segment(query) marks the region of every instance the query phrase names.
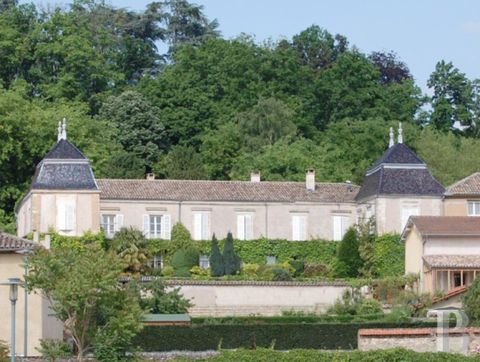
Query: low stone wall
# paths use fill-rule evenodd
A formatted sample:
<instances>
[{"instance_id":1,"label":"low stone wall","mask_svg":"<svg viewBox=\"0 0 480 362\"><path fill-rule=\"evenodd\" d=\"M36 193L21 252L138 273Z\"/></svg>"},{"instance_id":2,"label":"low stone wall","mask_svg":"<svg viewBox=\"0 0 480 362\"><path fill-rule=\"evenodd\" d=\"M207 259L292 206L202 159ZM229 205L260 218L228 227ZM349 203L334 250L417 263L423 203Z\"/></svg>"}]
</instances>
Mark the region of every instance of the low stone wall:
<instances>
[{"instance_id":1,"label":"low stone wall","mask_svg":"<svg viewBox=\"0 0 480 362\"><path fill-rule=\"evenodd\" d=\"M192 299L194 306L188 311L191 316L238 316L261 315L269 316L280 315L284 311L323 312L344 294L345 290L351 288L344 283L338 282L327 283L323 282L271 282L249 281L173 281L167 281L167 286L180 288L181 293L187 298Z\"/></svg>"},{"instance_id":2,"label":"low stone wall","mask_svg":"<svg viewBox=\"0 0 480 362\"><path fill-rule=\"evenodd\" d=\"M360 329L358 333L358 349L364 351L382 349L399 348L403 348L419 352L431 352L442 351L456 353L469 354L480 351L480 328L455 328L447 329L443 332L439 332L436 328L414 328L410 329Z\"/></svg>"}]
</instances>

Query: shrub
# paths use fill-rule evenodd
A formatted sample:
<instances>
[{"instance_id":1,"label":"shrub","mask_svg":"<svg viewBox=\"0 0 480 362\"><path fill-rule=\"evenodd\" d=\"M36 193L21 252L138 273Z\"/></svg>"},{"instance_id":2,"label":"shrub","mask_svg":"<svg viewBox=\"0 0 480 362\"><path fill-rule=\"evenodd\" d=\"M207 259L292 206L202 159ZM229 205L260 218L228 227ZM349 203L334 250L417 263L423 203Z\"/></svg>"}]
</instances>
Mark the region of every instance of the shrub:
<instances>
[{"instance_id":1,"label":"shrub","mask_svg":"<svg viewBox=\"0 0 480 362\"><path fill-rule=\"evenodd\" d=\"M165 277L172 277L175 273L175 271L173 267L169 265L165 266L164 266L161 271L161 275Z\"/></svg>"},{"instance_id":2,"label":"shrub","mask_svg":"<svg viewBox=\"0 0 480 362\"><path fill-rule=\"evenodd\" d=\"M133 228L123 228L114 234L114 238L106 242L107 249L114 251L124 262L126 266L125 268L125 272L130 273L144 273L149 269L150 251L148 247L148 242L143 234L140 230Z\"/></svg>"},{"instance_id":3,"label":"shrub","mask_svg":"<svg viewBox=\"0 0 480 362\"><path fill-rule=\"evenodd\" d=\"M8 362L9 360L8 353L9 355L9 349L5 341L1 340L0 341L0 362Z\"/></svg>"},{"instance_id":4,"label":"shrub","mask_svg":"<svg viewBox=\"0 0 480 362\"><path fill-rule=\"evenodd\" d=\"M211 270L202 268L200 266L196 265L190 269L190 273L194 279L196 279L205 278L209 276Z\"/></svg>"},{"instance_id":5,"label":"shrub","mask_svg":"<svg viewBox=\"0 0 480 362\"><path fill-rule=\"evenodd\" d=\"M465 311L469 318L473 321L480 321L480 278L476 278L468 290L463 297L462 301Z\"/></svg>"},{"instance_id":6,"label":"shrub","mask_svg":"<svg viewBox=\"0 0 480 362\"><path fill-rule=\"evenodd\" d=\"M405 271L405 249L404 245L400 240L400 234L384 234L384 235L377 237L374 246L374 254L373 268L376 275L381 278L399 276L403 275Z\"/></svg>"},{"instance_id":7,"label":"shrub","mask_svg":"<svg viewBox=\"0 0 480 362\"><path fill-rule=\"evenodd\" d=\"M170 247L168 251L173 255L177 250L182 249L186 249L190 247L192 243L191 235L189 231L182 223L178 222L172 227L171 234L171 238Z\"/></svg>"},{"instance_id":8,"label":"shrub","mask_svg":"<svg viewBox=\"0 0 480 362\"><path fill-rule=\"evenodd\" d=\"M298 277L303 275L304 274L305 266L305 261L303 260L292 259L294 260L290 260L289 263L294 270L293 275L294 277Z\"/></svg>"},{"instance_id":9,"label":"shrub","mask_svg":"<svg viewBox=\"0 0 480 362\"><path fill-rule=\"evenodd\" d=\"M49 339L40 339L40 347L36 348L38 352L42 355L42 360L49 362L54 362L61 358L69 357L72 353L71 346L65 342L61 340ZM3 360L0 352L0 361L3 362Z\"/></svg>"},{"instance_id":10,"label":"shrub","mask_svg":"<svg viewBox=\"0 0 480 362\"><path fill-rule=\"evenodd\" d=\"M279 268L275 268L271 271L273 272L272 280L275 281L290 281L292 280L292 276L287 270Z\"/></svg>"},{"instance_id":11,"label":"shrub","mask_svg":"<svg viewBox=\"0 0 480 362\"><path fill-rule=\"evenodd\" d=\"M248 277L256 277L259 270L260 266L259 264L244 264L242 268L242 274Z\"/></svg>"},{"instance_id":12,"label":"shrub","mask_svg":"<svg viewBox=\"0 0 480 362\"><path fill-rule=\"evenodd\" d=\"M337 275L340 277L354 277L358 276L360 269L362 265L362 260L359 253L359 243L356 230L352 227L347 231L339 245L337 254L339 265Z\"/></svg>"},{"instance_id":13,"label":"shrub","mask_svg":"<svg viewBox=\"0 0 480 362\"><path fill-rule=\"evenodd\" d=\"M304 268L304 272L303 273L305 277L330 277L332 273L331 268L330 269L328 265L322 263L316 264L311 263L307 263Z\"/></svg>"},{"instance_id":14,"label":"shrub","mask_svg":"<svg viewBox=\"0 0 480 362\"><path fill-rule=\"evenodd\" d=\"M172 290L167 291L166 288L161 279L157 279L152 282L143 285L143 294L148 296L141 299L140 302L142 309L149 313L156 314L170 314L187 313L189 308L193 306L190 300L185 298L180 292L180 288L175 288Z\"/></svg>"},{"instance_id":15,"label":"shrub","mask_svg":"<svg viewBox=\"0 0 480 362\"><path fill-rule=\"evenodd\" d=\"M190 277L190 270L193 266L198 265L199 261L199 254L198 250L192 247L185 249L180 249L176 251L172 258L172 265L175 271L175 275L181 277Z\"/></svg>"},{"instance_id":16,"label":"shrub","mask_svg":"<svg viewBox=\"0 0 480 362\"><path fill-rule=\"evenodd\" d=\"M376 300L369 298L364 298L359 304L356 311L356 314L361 315L367 315L378 314L383 313L383 309L381 303Z\"/></svg>"},{"instance_id":17,"label":"shrub","mask_svg":"<svg viewBox=\"0 0 480 362\"><path fill-rule=\"evenodd\" d=\"M229 232L226 239L224 248L223 253L224 271L225 275L235 275L240 271L241 261L235 252L233 242L233 235Z\"/></svg>"},{"instance_id":18,"label":"shrub","mask_svg":"<svg viewBox=\"0 0 480 362\"><path fill-rule=\"evenodd\" d=\"M224 275L225 273L225 269L223 257L220 251L217 239L216 238L215 234L213 234L211 244L211 251L209 260L210 262L210 271L212 276L215 277L219 277Z\"/></svg>"}]
</instances>

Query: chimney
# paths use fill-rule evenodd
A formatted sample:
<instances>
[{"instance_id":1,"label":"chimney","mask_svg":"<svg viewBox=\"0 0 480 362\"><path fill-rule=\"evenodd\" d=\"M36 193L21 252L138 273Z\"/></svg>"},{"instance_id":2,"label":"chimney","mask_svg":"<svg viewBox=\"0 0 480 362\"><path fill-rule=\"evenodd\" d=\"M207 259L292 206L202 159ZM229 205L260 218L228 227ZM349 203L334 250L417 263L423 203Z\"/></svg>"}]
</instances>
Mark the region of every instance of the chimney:
<instances>
[{"instance_id":1,"label":"chimney","mask_svg":"<svg viewBox=\"0 0 480 362\"><path fill-rule=\"evenodd\" d=\"M313 169L308 169L306 172L306 187L307 191L314 191L315 189L315 170Z\"/></svg>"},{"instance_id":2,"label":"chimney","mask_svg":"<svg viewBox=\"0 0 480 362\"><path fill-rule=\"evenodd\" d=\"M153 173L147 173L146 176L146 180L149 181L155 180L155 174Z\"/></svg>"},{"instance_id":3,"label":"chimney","mask_svg":"<svg viewBox=\"0 0 480 362\"><path fill-rule=\"evenodd\" d=\"M253 171L250 176L251 176L250 181L253 182L260 182L261 180L261 175L259 171Z\"/></svg>"}]
</instances>

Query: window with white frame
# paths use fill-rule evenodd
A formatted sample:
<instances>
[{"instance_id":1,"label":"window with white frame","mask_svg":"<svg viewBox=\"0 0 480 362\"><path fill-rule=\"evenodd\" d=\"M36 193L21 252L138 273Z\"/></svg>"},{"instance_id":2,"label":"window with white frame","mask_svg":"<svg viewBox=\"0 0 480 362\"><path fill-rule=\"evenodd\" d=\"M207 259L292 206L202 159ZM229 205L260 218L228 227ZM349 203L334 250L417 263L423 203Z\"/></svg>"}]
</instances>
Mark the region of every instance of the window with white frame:
<instances>
[{"instance_id":1,"label":"window with white frame","mask_svg":"<svg viewBox=\"0 0 480 362\"><path fill-rule=\"evenodd\" d=\"M335 241L339 241L343 239L343 237L350 226L351 225L351 221L349 216L341 215L334 215L333 218L333 240Z\"/></svg>"},{"instance_id":2,"label":"window with white frame","mask_svg":"<svg viewBox=\"0 0 480 362\"><path fill-rule=\"evenodd\" d=\"M208 240L210 237L210 213L208 212L196 212L193 214L194 234L194 240Z\"/></svg>"},{"instance_id":3,"label":"window with white frame","mask_svg":"<svg viewBox=\"0 0 480 362\"><path fill-rule=\"evenodd\" d=\"M266 258L266 264L269 265L273 265L277 263L277 257L273 255L268 255Z\"/></svg>"},{"instance_id":4,"label":"window with white frame","mask_svg":"<svg viewBox=\"0 0 480 362\"><path fill-rule=\"evenodd\" d=\"M237 214L237 239L240 240L249 240L253 239L253 215L251 214L245 214L241 213L243 214Z\"/></svg>"},{"instance_id":5,"label":"window with white frame","mask_svg":"<svg viewBox=\"0 0 480 362\"><path fill-rule=\"evenodd\" d=\"M475 200L477 201L468 201L468 215L471 216L480 216L480 200Z\"/></svg>"},{"instance_id":6,"label":"window with white frame","mask_svg":"<svg viewBox=\"0 0 480 362\"><path fill-rule=\"evenodd\" d=\"M162 269L163 267L163 259L161 255L154 255L151 261L151 265L152 269Z\"/></svg>"},{"instance_id":7,"label":"window with white frame","mask_svg":"<svg viewBox=\"0 0 480 362\"><path fill-rule=\"evenodd\" d=\"M171 226L170 215L166 214L149 214L143 216L143 231L146 238L151 239L164 239L169 240L171 233Z\"/></svg>"},{"instance_id":8,"label":"window with white frame","mask_svg":"<svg viewBox=\"0 0 480 362\"><path fill-rule=\"evenodd\" d=\"M107 238L112 238L116 232L120 230L120 229L123 225L123 215L117 214L102 214L101 217L101 226L103 229Z\"/></svg>"},{"instance_id":9,"label":"window with white frame","mask_svg":"<svg viewBox=\"0 0 480 362\"><path fill-rule=\"evenodd\" d=\"M208 269L210 266L209 255L203 254L204 255L200 255L199 260L199 264L200 268L204 269Z\"/></svg>"},{"instance_id":10,"label":"window with white frame","mask_svg":"<svg viewBox=\"0 0 480 362\"><path fill-rule=\"evenodd\" d=\"M295 241L302 241L306 240L307 236L306 227L306 215L292 215L292 240Z\"/></svg>"},{"instance_id":11,"label":"window with white frame","mask_svg":"<svg viewBox=\"0 0 480 362\"><path fill-rule=\"evenodd\" d=\"M401 229L402 231L405 227L407 223L410 216L417 216L420 214L420 210L418 205L416 204L403 204L401 207Z\"/></svg>"},{"instance_id":12,"label":"window with white frame","mask_svg":"<svg viewBox=\"0 0 480 362\"><path fill-rule=\"evenodd\" d=\"M56 203L57 214L56 217L56 224L58 232L65 235L71 235L75 233L76 223L76 213L75 196L57 196Z\"/></svg>"}]
</instances>

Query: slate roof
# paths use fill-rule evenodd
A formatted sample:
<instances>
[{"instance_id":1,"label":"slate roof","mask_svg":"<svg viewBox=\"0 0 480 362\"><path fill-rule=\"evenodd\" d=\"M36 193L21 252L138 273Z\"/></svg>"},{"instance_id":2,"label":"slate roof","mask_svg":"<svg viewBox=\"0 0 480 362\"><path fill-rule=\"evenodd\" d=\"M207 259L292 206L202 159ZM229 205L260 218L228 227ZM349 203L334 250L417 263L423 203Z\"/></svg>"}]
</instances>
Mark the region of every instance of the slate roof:
<instances>
[{"instance_id":1,"label":"slate roof","mask_svg":"<svg viewBox=\"0 0 480 362\"><path fill-rule=\"evenodd\" d=\"M447 196L480 196L480 172L477 172L455 183L447 188L445 194Z\"/></svg>"},{"instance_id":2,"label":"slate roof","mask_svg":"<svg viewBox=\"0 0 480 362\"><path fill-rule=\"evenodd\" d=\"M420 165L426 163L418 157L409 147L402 143L398 143L387 149L380 159L378 159L370 169L373 169L384 163L391 164L416 164Z\"/></svg>"},{"instance_id":3,"label":"slate roof","mask_svg":"<svg viewBox=\"0 0 480 362\"><path fill-rule=\"evenodd\" d=\"M353 202L360 187L347 183L317 183L315 191L307 191L304 182L279 182L219 181L175 180L123 180L99 179L98 183L101 199L132 200L158 200L181 201L213 201L264 202Z\"/></svg>"},{"instance_id":4,"label":"slate roof","mask_svg":"<svg viewBox=\"0 0 480 362\"><path fill-rule=\"evenodd\" d=\"M357 202L373 196L386 195L436 196L442 196L445 189L432 175L424 163L409 147L402 143L389 147L382 156L367 172L362 184L362 186L356 198Z\"/></svg>"},{"instance_id":5,"label":"slate roof","mask_svg":"<svg viewBox=\"0 0 480 362\"><path fill-rule=\"evenodd\" d=\"M25 239L14 236L6 233L0 232L0 252L10 252L15 251L26 250L24 249L30 250L40 246L38 243Z\"/></svg>"},{"instance_id":6,"label":"slate roof","mask_svg":"<svg viewBox=\"0 0 480 362\"><path fill-rule=\"evenodd\" d=\"M473 268L480 268L480 255L427 255L422 257L424 261L429 267L436 268L466 268L464 269Z\"/></svg>"},{"instance_id":7,"label":"slate roof","mask_svg":"<svg viewBox=\"0 0 480 362\"><path fill-rule=\"evenodd\" d=\"M403 234L405 235L412 226L415 225L420 233L425 236L480 236L480 218L471 216L411 216Z\"/></svg>"},{"instance_id":8,"label":"slate roof","mask_svg":"<svg viewBox=\"0 0 480 362\"><path fill-rule=\"evenodd\" d=\"M73 144L66 140L62 139L49 151L45 157L37 166L32 185L32 189L78 190L94 190L98 189L89 161Z\"/></svg>"}]
</instances>

